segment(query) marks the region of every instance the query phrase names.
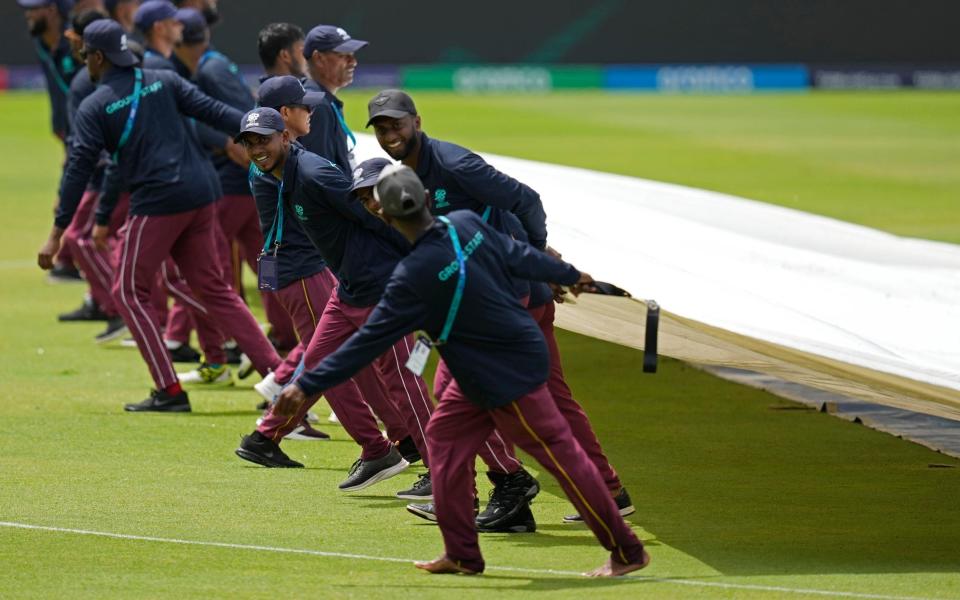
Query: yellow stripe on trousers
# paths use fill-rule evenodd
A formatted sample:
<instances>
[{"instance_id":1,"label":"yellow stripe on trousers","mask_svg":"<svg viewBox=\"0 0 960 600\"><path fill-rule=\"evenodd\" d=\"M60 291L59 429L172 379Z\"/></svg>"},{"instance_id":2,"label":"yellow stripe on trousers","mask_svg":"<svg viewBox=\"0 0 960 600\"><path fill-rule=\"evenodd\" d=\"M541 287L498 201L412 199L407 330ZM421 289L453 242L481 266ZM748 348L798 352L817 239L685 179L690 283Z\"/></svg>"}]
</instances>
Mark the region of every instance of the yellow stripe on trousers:
<instances>
[{"instance_id":1,"label":"yellow stripe on trousers","mask_svg":"<svg viewBox=\"0 0 960 600\"><path fill-rule=\"evenodd\" d=\"M522 414L518 405L515 401L511 405L516 413L518 418L523 426L531 437L542 446L544 450L557 469L563 476L583 504L594 518L603 528L609 536L611 545L615 547L619 553L624 564L628 564L628 560L624 555L623 550L616 542L613 533L588 502L582 493L572 480L566 471L561 465L546 443L534 432Z\"/></svg>"}]
</instances>

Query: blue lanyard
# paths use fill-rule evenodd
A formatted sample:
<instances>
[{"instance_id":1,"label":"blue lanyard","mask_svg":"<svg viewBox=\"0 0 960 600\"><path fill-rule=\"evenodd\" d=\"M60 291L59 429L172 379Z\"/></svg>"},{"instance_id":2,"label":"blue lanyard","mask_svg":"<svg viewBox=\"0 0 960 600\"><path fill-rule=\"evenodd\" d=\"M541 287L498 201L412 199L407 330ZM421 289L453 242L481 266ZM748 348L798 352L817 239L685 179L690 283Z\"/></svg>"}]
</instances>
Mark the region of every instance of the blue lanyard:
<instances>
[{"instance_id":1,"label":"blue lanyard","mask_svg":"<svg viewBox=\"0 0 960 600\"><path fill-rule=\"evenodd\" d=\"M488 222L491 213L492 207L491 205L487 205L481 216L481 217L484 222Z\"/></svg>"},{"instance_id":2,"label":"blue lanyard","mask_svg":"<svg viewBox=\"0 0 960 600\"><path fill-rule=\"evenodd\" d=\"M448 312L447 317L440 335L436 341L436 345L442 345L447 341L459 308L461 302L466 281L466 273L465 258L460 244L458 235L456 230L447 217L439 215L438 219L446 225L448 230L459 268L457 285L454 292Z\"/></svg>"},{"instance_id":3,"label":"blue lanyard","mask_svg":"<svg viewBox=\"0 0 960 600\"><path fill-rule=\"evenodd\" d=\"M355 136L346 123L343 114L337 106L332 100L330 104L333 109L341 128L351 141L352 145L347 151L352 151L356 146L357 142Z\"/></svg>"},{"instance_id":4,"label":"blue lanyard","mask_svg":"<svg viewBox=\"0 0 960 600\"><path fill-rule=\"evenodd\" d=\"M64 95L69 95L69 86L65 81L56 67L52 57L48 51L43 46L41 40L36 40L36 46L37 52L42 61L46 64L48 68L51 72L56 83Z\"/></svg>"},{"instance_id":5,"label":"blue lanyard","mask_svg":"<svg viewBox=\"0 0 960 600\"><path fill-rule=\"evenodd\" d=\"M276 215L272 226L265 240L263 252L267 253L270 246L275 244L274 255L276 255L282 240L284 215L283 200L282 196L283 192L283 181L281 180L278 186L278 197ZM276 239L274 243L274 232L276 232Z\"/></svg>"},{"instance_id":6,"label":"blue lanyard","mask_svg":"<svg viewBox=\"0 0 960 600\"><path fill-rule=\"evenodd\" d=\"M127 142L131 134L138 109L140 100L142 85L142 70L135 67L135 80L132 98L130 111L113 156L115 163L118 159L119 151Z\"/></svg>"}]
</instances>

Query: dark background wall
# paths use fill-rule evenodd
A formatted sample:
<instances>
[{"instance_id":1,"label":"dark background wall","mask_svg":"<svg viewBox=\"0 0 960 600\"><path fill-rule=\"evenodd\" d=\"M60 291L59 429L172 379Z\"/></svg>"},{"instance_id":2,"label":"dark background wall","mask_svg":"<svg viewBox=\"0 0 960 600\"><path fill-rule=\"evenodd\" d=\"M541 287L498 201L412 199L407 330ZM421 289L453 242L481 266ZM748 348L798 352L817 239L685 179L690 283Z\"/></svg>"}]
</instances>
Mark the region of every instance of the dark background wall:
<instances>
[{"instance_id":1,"label":"dark background wall","mask_svg":"<svg viewBox=\"0 0 960 600\"><path fill-rule=\"evenodd\" d=\"M356 0L337 3L283 0L220 0L223 22L214 31L215 44L239 63L256 63L255 33L268 21L291 21L307 29L319 22L344 26L354 37L372 41L359 57L367 64L453 63L457 62L614 63L732 62L875 63L960 63L960 0L597 0L593 2L566 0L489 0L479 3L432 0L398 2ZM13 0L0 3L0 64L20 64L36 62L24 28L22 13Z\"/></svg>"}]
</instances>

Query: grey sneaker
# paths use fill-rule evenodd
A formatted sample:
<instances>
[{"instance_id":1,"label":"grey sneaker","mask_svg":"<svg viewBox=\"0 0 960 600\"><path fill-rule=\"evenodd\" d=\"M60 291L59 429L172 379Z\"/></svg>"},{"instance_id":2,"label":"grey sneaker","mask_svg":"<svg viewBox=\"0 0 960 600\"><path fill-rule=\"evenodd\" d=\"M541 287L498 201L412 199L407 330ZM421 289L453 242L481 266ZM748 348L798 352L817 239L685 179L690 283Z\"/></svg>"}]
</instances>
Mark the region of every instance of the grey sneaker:
<instances>
[{"instance_id":1,"label":"grey sneaker","mask_svg":"<svg viewBox=\"0 0 960 600\"><path fill-rule=\"evenodd\" d=\"M416 481L410 489L399 491L395 494L397 498L404 499L422 501L430 501L433 499L430 475L429 470Z\"/></svg>"},{"instance_id":2,"label":"grey sneaker","mask_svg":"<svg viewBox=\"0 0 960 600\"><path fill-rule=\"evenodd\" d=\"M620 492L614 499L620 514L623 517L633 514L636 510L632 503L626 488L621 488ZM583 522L582 516L578 514L563 516L563 523L579 523Z\"/></svg>"},{"instance_id":3,"label":"grey sneaker","mask_svg":"<svg viewBox=\"0 0 960 600\"><path fill-rule=\"evenodd\" d=\"M384 457L365 461L359 458L350 469L349 476L338 486L341 491L357 491L394 476L406 469L410 465L392 445L390 451Z\"/></svg>"}]
</instances>

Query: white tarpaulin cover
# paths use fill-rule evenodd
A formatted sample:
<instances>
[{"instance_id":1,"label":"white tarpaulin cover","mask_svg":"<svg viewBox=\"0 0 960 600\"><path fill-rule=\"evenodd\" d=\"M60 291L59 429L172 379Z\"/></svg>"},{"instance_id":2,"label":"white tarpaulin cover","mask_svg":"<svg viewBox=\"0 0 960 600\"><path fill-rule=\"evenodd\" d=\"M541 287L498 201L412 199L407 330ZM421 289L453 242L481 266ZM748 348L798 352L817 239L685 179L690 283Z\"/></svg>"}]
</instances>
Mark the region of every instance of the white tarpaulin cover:
<instances>
[{"instance_id":1,"label":"white tarpaulin cover","mask_svg":"<svg viewBox=\"0 0 960 600\"><path fill-rule=\"evenodd\" d=\"M637 298L655 298L663 308L660 353L693 362L744 368L885 404L960 419L960 246L905 238L819 216L708 191L567 167L486 154L484 158L497 168L539 191L548 215L549 243L580 269L628 290ZM558 314L559 326L642 349L645 306L630 299L583 297L575 306L566 306ZM382 155L373 137L361 136L357 157Z\"/></svg>"}]
</instances>

